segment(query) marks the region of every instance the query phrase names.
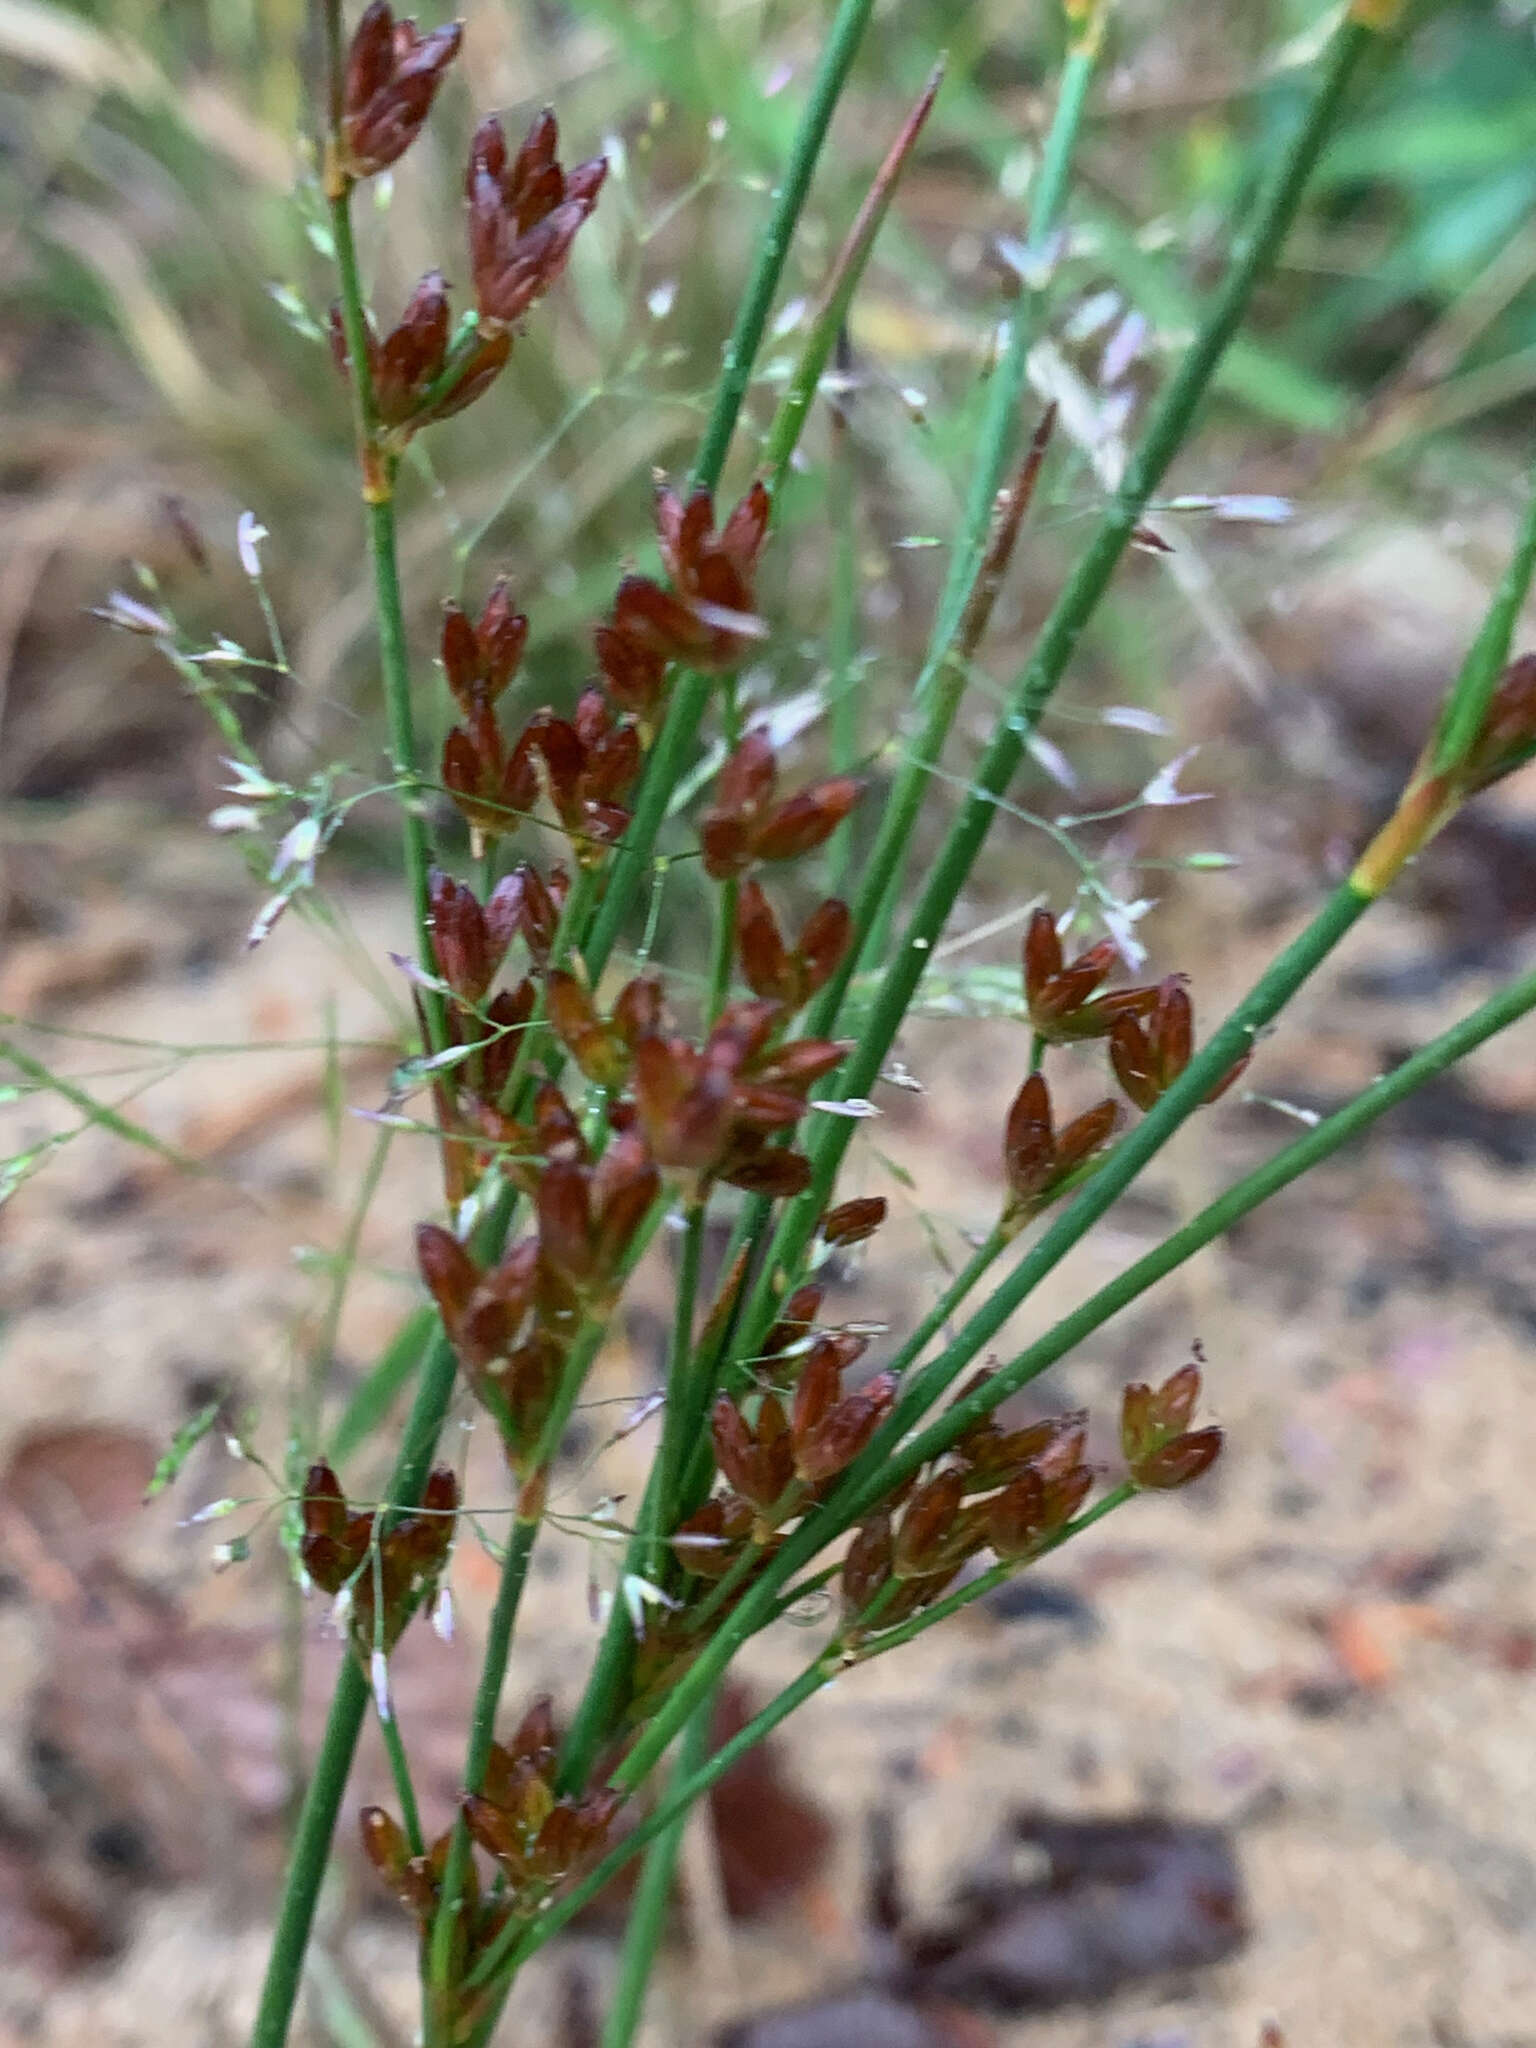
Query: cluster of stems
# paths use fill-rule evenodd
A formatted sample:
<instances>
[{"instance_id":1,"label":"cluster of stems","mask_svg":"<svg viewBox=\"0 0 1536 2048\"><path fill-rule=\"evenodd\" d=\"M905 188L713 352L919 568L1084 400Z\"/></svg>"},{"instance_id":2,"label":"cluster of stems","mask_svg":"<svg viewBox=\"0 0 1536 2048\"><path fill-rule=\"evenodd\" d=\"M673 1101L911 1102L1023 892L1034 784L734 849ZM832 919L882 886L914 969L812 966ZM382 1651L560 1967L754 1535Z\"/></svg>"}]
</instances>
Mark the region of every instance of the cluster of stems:
<instances>
[{"instance_id":1,"label":"cluster of stems","mask_svg":"<svg viewBox=\"0 0 1536 2048\"><path fill-rule=\"evenodd\" d=\"M1196 1420L1197 1365L1125 1390L1117 1473L1092 1468L1080 1414L1009 1428L999 1407L1166 1274L1433 1074L1536 1005L1529 975L1267 1162L1015 1355L976 1370L1013 1313L1194 1113L1229 1088L1265 1030L1417 849L1468 796L1536 751L1536 689L1509 645L1536 559L1536 509L1404 798L1343 885L1201 1045L1185 976L1115 987L1115 946L1063 947L1071 919L1038 910L1026 929L1019 982L1020 1062L996 1104L1001 1200L994 1227L920 1321L872 1358L870 1333L828 1319L821 1261L881 1229L884 1201L838 1190L846 1154L1028 743L1290 225L1360 60L1393 26L1387 5L1349 8L1202 324L1033 644L919 887L906 886L914 826L946 786L935 774L1050 446L1050 418L1024 433L1027 353L1041 330L1075 147L1104 34L1107 0L1068 0L1068 52L943 593L912 691L911 738L869 832L855 887L789 920L780 870L796 861L851 879L848 827L864 794L857 715L833 721L831 759L790 778L769 728L743 722L733 678L766 634L755 593L783 479L875 233L938 85L929 81L836 260L786 396L733 511L718 518L715 497L797 220L873 0L840 0L759 247L692 476L656 499L661 576L624 575L593 639L594 676L574 706L508 720L529 628L503 579L475 615L449 604L438 650L456 716L436 770L457 823L430 845L414 712L437 682L408 649L393 516L401 453L412 436L479 399L515 357L515 328L556 280L604 182L600 159L564 171L548 114L513 152L494 120L476 131L465 183L476 310L453 331L440 276L424 278L399 324L381 338L365 303L350 217L356 186L407 155L460 48L457 28L422 35L375 0L348 39L332 0L324 166L340 276L335 349L351 393L409 881L417 920L420 1046L437 1128L441 1194L424 1198L416 1252L432 1313L415 1317L379 1376L416 1387L384 1510L354 1515L329 1463L312 1467L301 1504L308 1575L344 1602L351 1645L298 1823L252 2048L286 2040L317 1894L369 1699L384 1722L400 1808L360 1816L366 1853L417 1926L426 2048L490 2043L519 1968L634 1855L647 1857L602 2041L623 2048L639 2024L685 1813L726 1768L839 1671L899 1647L1145 1491L1186 1485L1217 1457L1221 1432ZM682 1232L665 1390L649 1480L621 1540L615 1592L562 1735L550 1702L518 1699L502 1724L520 1603L570 1418L637 1266L668 1216ZM452 1475L430 1469L446 1416L461 1391L502 1448L512 1509L452 1826L425 1842L388 1687L387 1656L437 1586L461 1521ZM679 796L711 743L720 762L685 824L715 910L709 972L685 1001L663 970L614 973ZM829 1629L803 1672L712 1757L703 1740L713 1694L741 1647L820 1586L835 1587ZM1104 1099L1060 1118L1047 1062L1077 1062L1103 1051ZM722 1280L703 1298L706 1233L716 1219L730 1228Z\"/></svg>"}]
</instances>

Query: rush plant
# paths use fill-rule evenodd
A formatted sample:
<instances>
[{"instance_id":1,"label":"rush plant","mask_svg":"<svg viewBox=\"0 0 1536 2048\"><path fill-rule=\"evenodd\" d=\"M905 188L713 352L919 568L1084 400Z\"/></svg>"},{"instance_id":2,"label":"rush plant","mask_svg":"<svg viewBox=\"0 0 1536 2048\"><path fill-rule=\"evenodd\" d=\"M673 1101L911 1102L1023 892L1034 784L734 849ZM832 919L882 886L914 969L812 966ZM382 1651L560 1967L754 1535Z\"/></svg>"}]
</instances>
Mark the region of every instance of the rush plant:
<instances>
[{"instance_id":1,"label":"rush plant","mask_svg":"<svg viewBox=\"0 0 1536 2048\"><path fill-rule=\"evenodd\" d=\"M349 1647L296 1829L252 2048L285 2042L361 1723L377 1712L395 1773L396 1803L348 1819L412 1926L427 2048L489 2044L520 1967L633 1857L645 1858L602 2040L623 2048L639 2025L685 1813L726 1768L836 1674L899 1647L1140 1495L1194 1483L1220 1453L1221 1431L1199 1421L1200 1365L1173 1358L1123 1395L1120 1473L1107 1483L1086 1461L1083 1415L1009 1428L1000 1406L1167 1273L1436 1073L1536 1006L1536 976L1521 979L1272 1158L1013 1356L980 1364L1011 1316L1179 1130L1229 1088L1290 1000L1458 805L1536 752L1534 659L1509 660L1536 556L1536 510L1404 795L1345 881L1202 1043L1184 977L1125 983L1115 936L1072 940L1073 906L1037 909L1025 928L1015 1007L1033 1045L995 1104L1003 1193L995 1225L922 1320L884 1345L827 1315L822 1262L883 1227L884 1201L839 1189L839 1172L1028 745L1289 229L1359 67L1389 50L1393 0L1355 0L1340 20L1210 304L1067 576L957 798L937 770L956 721L1052 435L1029 415L1027 384L1108 0L1066 0L1067 53L937 612L904 718L909 737L855 868L846 832L866 793L856 703L839 705L826 761L800 770L770 717L744 710L736 678L765 635L757 593L787 471L890 196L939 84L930 80L833 265L778 413L733 504L717 497L796 225L873 1L841 0L830 24L687 481L655 496L656 573L623 574L592 637L592 678L571 709L508 717L530 629L509 579L444 608L437 656L408 642L394 512L402 462L424 433L518 371L518 341L604 196L602 157L567 166L553 113L517 138L491 118L474 135L465 177L472 305L455 320L441 274L425 275L392 327L365 303L351 217L360 192L388 167L399 177L461 50L456 26L423 33L376 0L350 28L326 0L323 187L336 263L335 361L351 407L408 887L418 928L411 1080L428 1094L441 1183L422 1186L415 1256L428 1300L378 1369L377 1388L415 1382L384 1505L354 1509L331 1462L316 1459L298 1489L303 1572L340 1604ZM519 1608L567 1427L637 1266L664 1220L680 1231L668 1363L647 1486L621 1538L620 1578L582 1689L560 1703L524 1697L514 1655ZM446 1417L462 1398L502 1447L511 1512L452 1828L425 1839L387 1672L396 1641L431 1605L462 1514L454 1474L435 1462ZM822 1586L834 1618L804 1671L712 1758L703 1737L713 1694L744 1644ZM672 975L640 931L664 833L682 819L713 907L714 940L697 986ZM1059 1110L1059 1062L1101 1057L1105 1097L1076 1116ZM794 862L855 885L791 918L780 876ZM454 720L436 760L417 744L423 706L446 687ZM723 1281L704 1299L706 1231L729 1226ZM938 816L943 836L909 887L918 822ZM328 811L288 867L310 863L342 815ZM446 792L458 821L431 839L428 792ZM241 792L260 803L260 766L241 752ZM118 623L175 640L143 605Z\"/></svg>"}]
</instances>

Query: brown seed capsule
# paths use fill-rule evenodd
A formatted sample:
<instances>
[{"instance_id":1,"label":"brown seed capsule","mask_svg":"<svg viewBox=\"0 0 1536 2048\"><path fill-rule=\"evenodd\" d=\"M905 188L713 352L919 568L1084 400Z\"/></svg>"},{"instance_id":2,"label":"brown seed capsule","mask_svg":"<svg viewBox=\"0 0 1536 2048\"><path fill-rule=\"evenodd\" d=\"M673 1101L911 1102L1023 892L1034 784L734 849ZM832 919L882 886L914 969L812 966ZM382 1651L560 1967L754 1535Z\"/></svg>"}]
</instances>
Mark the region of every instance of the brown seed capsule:
<instances>
[{"instance_id":1,"label":"brown seed capsule","mask_svg":"<svg viewBox=\"0 0 1536 2048\"><path fill-rule=\"evenodd\" d=\"M509 325L519 320L556 280L564 268L577 232L592 212L607 169L604 159L594 159L565 174L557 161L558 133L554 115L546 110L534 122L515 157L509 161L505 133L494 116L481 123L473 138L466 180L472 274L482 317Z\"/></svg>"},{"instance_id":2,"label":"brown seed capsule","mask_svg":"<svg viewBox=\"0 0 1536 2048\"><path fill-rule=\"evenodd\" d=\"M1201 1372L1197 1362L1184 1365L1158 1388L1139 1381L1126 1386L1121 1411L1121 1447L1135 1485L1165 1491L1188 1483L1205 1471L1219 1454L1224 1436L1220 1428L1189 1429L1201 1392Z\"/></svg>"},{"instance_id":3,"label":"brown seed capsule","mask_svg":"<svg viewBox=\"0 0 1536 2048\"><path fill-rule=\"evenodd\" d=\"M799 1477L809 1485L818 1485L842 1471L861 1453L895 1404L896 1382L893 1374L881 1373L853 1392L844 1396L794 1444L794 1466Z\"/></svg>"},{"instance_id":4,"label":"brown seed capsule","mask_svg":"<svg viewBox=\"0 0 1536 2048\"><path fill-rule=\"evenodd\" d=\"M455 22L419 36L414 20L395 17L387 0L373 0L359 21L348 50L343 85L342 170L348 178L367 178L396 161L414 140L424 124L446 68L459 49L463 27Z\"/></svg>"},{"instance_id":5,"label":"brown seed capsule","mask_svg":"<svg viewBox=\"0 0 1536 2048\"><path fill-rule=\"evenodd\" d=\"M1143 988L1095 995L1118 961L1118 952L1112 941L1100 940L1066 966L1054 918L1044 907L1032 915L1022 947L1026 1004L1030 1023L1040 1037L1053 1043L1108 1035L1118 1016L1145 1016L1156 1006L1158 990Z\"/></svg>"},{"instance_id":6,"label":"brown seed capsule","mask_svg":"<svg viewBox=\"0 0 1536 2048\"><path fill-rule=\"evenodd\" d=\"M1000 1559L1015 1560L1026 1555L1039 1539L1046 1526L1045 1491L1039 1473L1026 1466L987 1504L986 1515L987 1542Z\"/></svg>"},{"instance_id":7,"label":"brown seed capsule","mask_svg":"<svg viewBox=\"0 0 1536 2048\"><path fill-rule=\"evenodd\" d=\"M446 1330L452 1336L459 1325L479 1280L479 1270L457 1237L437 1223L417 1223L416 1228L416 1260Z\"/></svg>"},{"instance_id":8,"label":"brown seed capsule","mask_svg":"<svg viewBox=\"0 0 1536 2048\"><path fill-rule=\"evenodd\" d=\"M755 1517L750 1503L733 1493L709 1498L697 1512L678 1525L671 1540L674 1552L685 1571L715 1581L725 1575L751 1534Z\"/></svg>"},{"instance_id":9,"label":"brown seed capsule","mask_svg":"<svg viewBox=\"0 0 1536 2048\"><path fill-rule=\"evenodd\" d=\"M964 1509L964 1474L953 1467L938 1474L918 1490L903 1512L895 1544L894 1571L900 1579L927 1578L959 1561L969 1537Z\"/></svg>"},{"instance_id":10,"label":"brown seed capsule","mask_svg":"<svg viewBox=\"0 0 1536 2048\"><path fill-rule=\"evenodd\" d=\"M717 1168L720 1179L746 1192L763 1196L771 1200L789 1200L805 1191L813 1177L811 1163L805 1155L775 1146L743 1144L730 1149Z\"/></svg>"},{"instance_id":11,"label":"brown seed capsule","mask_svg":"<svg viewBox=\"0 0 1536 2048\"><path fill-rule=\"evenodd\" d=\"M1182 1487L1200 1476L1213 1464L1220 1452L1224 1441L1224 1433L1218 1426L1208 1426L1176 1437L1153 1452L1137 1466L1134 1476L1137 1484L1144 1488L1162 1490Z\"/></svg>"},{"instance_id":12,"label":"brown seed capsule","mask_svg":"<svg viewBox=\"0 0 1536 2048\"><path fill-rule=\"evenodd\" d=\"M875 1515L860 1526L844 1559L841 1580L844 1616L851 1621L862 1614L889 1579L893 1568L893 1542L890 1516L882 1512Z\"/></svg>"},{"instance_id":13,"label":"brown seed capsule","mask_svg":"<svg viewBox=\"0 0 1536 2048\"><path fill-rule=\"evenodd\" d=\"M1105 1145L1120 1119L1115 1103L1106 1099L1056 1133L1049 1090L1038 1071L1026 1078L1009 1109L1004 1132L1004 1169L1008 1190L1002 1226L1011 1235L1061 1192L1071 1173Z\"/></svg>"},{"instance_id":14,"label":"brown seed capsule","mask_svg":"<svg viewBox=\"0 0 1536 2048\"><path fill-rule=\"evenodd\" d=\"M759 861L776 862L796 858L824 843L850 813L863 790L859 780L847 776L827 779L812 785L776 806L764 821L755 839L754 854Z\"/></svg>"},{"instance_id":15,"label":"brown seed capsule","mask_svg":"<svg viewBox=\"0 0 1536 2048\"><path fill-rule=\"evenodd\" d=\"M763 1399L755 1427L749 1425L734 1401L722 1394L712 1410L711 1427L717 1465L733 1488L755 1506L766 1511L780 1499L793 1477L793 1464L787 1426L781 1404L771 1394Z\"/></svg>"}]
</instances>

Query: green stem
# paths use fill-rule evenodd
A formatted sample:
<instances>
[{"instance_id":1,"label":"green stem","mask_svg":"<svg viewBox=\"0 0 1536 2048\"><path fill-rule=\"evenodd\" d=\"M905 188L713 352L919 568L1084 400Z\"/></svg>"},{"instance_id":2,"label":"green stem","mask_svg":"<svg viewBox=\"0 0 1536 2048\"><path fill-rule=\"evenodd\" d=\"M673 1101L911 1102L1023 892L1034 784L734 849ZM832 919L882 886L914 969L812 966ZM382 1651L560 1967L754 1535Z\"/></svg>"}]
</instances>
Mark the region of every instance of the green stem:
<instances>
[{"instance_id":1,"label":"green stem","mask_svg":"<svg viewBox=\"0 0 1536 2048\"><path fill-rule=\"evenodd\" d=\"M993 375L962 520L924 661L913 689L913 703L927 712L922 732L907 755L882 810L882 824L855 908L855 929L863 939L822 994L808 1028L813 1036L831 1030L856 967L869 971L886 958L911 835L962 700L980 632L963 633L970 596L980 577L992 513L1016 436L1030 353L1049 282L1050 250L1064 207L1071 167L1101 42L1096 23L1092 32L1066 59L1034 197L1018 292L1000 362Z\"/></svg>"},{"instance_id":2,"label":"green stem","mask_svg":"<svg viewBox=\"0 0 1536 2048\"><path fill-rule=\"evenodd\" d=\"M740 883L731 878L720 886L708 995L704 1019L706 1033L716 1025L729 997L735 958L737 909Z\"/></svg>"},{"instance_id":3,"label":"green stem","mask_svg":"<svg viewBox=\"0 0 1536 2048\"><path fill-rule=\"evenodd\" d=\"M1185 1225L1102 1288L1028 1348L1000 1368L981 1393L958 1402L887 1462L891 1485L939 1455L981 1417L1064 1356L1118 1312L1293 1181L1307 1173L1430 1080L1536 1008L1535 971L1518 980L1362 1092L1358 1097L1233 1185Z\"/></svg>"},{"instance_id":4,"label":"green stem","mask_svg":"<svg viewBox=\"0 0 1536 2048\"><path fill-rule=\"evenodd\" d=\"M326 1454L332 1465L340 1465L374 1433L439 1329L435 1308L425 1304L409 1315L363 1381L356 1387L336 1424Z\"/></svg>"},{"instance_id":5,"label":"green stem","mask_svg":"<svg viewBox=\"0 0 1536 2048\"><path fill-rule=\"evenodd\" d=\"M1434 772L1445 772L1458 766L1478 740L1494 693L1507 662L1514 632L1536 573L1536 490L1530 491L1512 557L1452 689L1437 731L1433 761Z\"/></svg>"},{"instance_id":6,"label":"green stem","mask_svg":"<svg viewBox=\"0 0 1536 2048\"><path fill-rule=\"evenodd\" d=\"M662 1436L657 1461L657 1486L645 1505L652 1511L645 1535L643 1574L658 1584L665 1571L665 1543L676 1517L680 1482L690 1448L699 1432L711 1389L703 1381L711 1361L702 1355L694 1357L693 1331L706 1231L707 1204L696 1198L687 1211L681 1264L674 1296L674 1315Z\"/></svg>"},{"instance_id":7,"label":"green stem","mask_svg":"<svg viewBox=\"0 0 1536 2048\"><path fill-rule=\"evenodd\" d=\"M350 1656L343 1662L327 1723L295 1832L250 2048L284 2048L317 1899L369 1694L367 1680ZM440 1332L423 1369L388 1494L394 1515L419 1501L453 1390L457 1358Z\"/></svg>"},{"instance_id":8,"label":"green stem","mask_svg":"<svg viewBox=\"0 0 1536 2048\"><path fill-rule=\"evenodd\" d=\"M404 1828L412 1856L421 1856L426 1852L414 1787L396 1717L392 1709L387 1718L381 1715L378 1721L402 1814Z\"/></svg>"},{"instance_id":9,"label":"green stem","mask_svg":"<svg viewBox=\"0 0 1536 2048\"><path fill-rule=\"evenodd\" d=\"M541 1518L519 1516L513 1523L487 1637L473 1708L464 1775L464 1790L477 1794L482 1790L494 1740L496 1719L518 1610ZM472 1850L467 1826L461 1812L454 1824L428 1956L427 2041L435 2048L447 2048L452 2036L453 1964L465 1882Z\"/></svg>"},{"instance_id":10,"label":"green stem","mask_svg":"<svg viewBox=\"0 0 1536 2048\"><path fill-rule=\"evenodd\" d=\"M363 487L369 553L373 576L381 676L393 761L393 772L400 796L405 867L412 903L419 956L424 969L432 964L428 878L430 864L411 696L410 670L399 570L393 494L395 464L379 453L368 349L368 332L350 209L350 187L329 204ZM431 1051L445 1042L442 998L433 990L422 991Z\"/></svg>"},{"instance_id":11,"label":"green stem","mask_svg":"<svg viewBox=\"0 0 1536 2048\"><path fill-rule=\"evenodd\" d=\"M794 233L831 120L875 0L840 0L791 150L770 221L758 246L756 261L724 355L722 374L691 477L692 488L716 489ZM601 974L638 887L648 870L673 790L697 736L712 687L712 678L689 670L676 678L662 726L647 762L631 824L615 856L606 896L583 951L594 983Z\"/></svg>"},{"instance_id":12,"label":"green stem","mask_svg":"<svg viewBox=\"0 0 1536 2048\"><path fill-rule=\"evenodd\" d=\"M533 1928L508 1928L471 1973L468 1982L471 1987L491 1981L505 1969L512 1978L522 1963L551 1934L564 1925L642 1848L668 1829L749 1750L834 1677L837 1660L823 1657L816 1662L693 1774L688 1783L673 1790L648 1819L569 1893L549 1906ZM613 1783L632 1787L640 1781L626 1762L614 1775Z\"/></svg>"},{"instance_id":13,"label":"green stem","mask_svg":"<svg viewBox=\"0 0 1536 2048\"><path fill-rule=\"evenodd\" d=\"M647 1848L638 1884L628 1915L618 1974L599 2048L629 2048L642 2016L649 1983L672 1894L686 1816L686 1808L673 1824L661 1830ZM674 1773L674 1786L686 1786L706 1763L713 1701L705 1701L685 1728Z\"/></svg>"},{"instance_id":14,"label":"green stem","mask_svg":"<svg viewBox=\"0 0 1536 2048\"><path fill-rule=\"evenodd\" d=\"M1138 1489L1124 1481L1036 1547L1026 1559L1002 1560L956 1589L865 1643L860 1642L857 1661L862 1662L900 1646L964 1608L989 1595L1032 1564L1135 1498Z\"/></svg>"},{"instance_id":15,"label":"green stem","mask_svg":"<svg viewBox=\"0 0 1536 2048\"><path fill-rule=\"evenodd\" d=\"M859 590L855 485L852 442L846 403L840 398L831 412L831 445L828 470L828 513L833 548L828 637L828 692L830 727L830 764L833 775L853 775L859 760L861 726L858 697L853 678L859 635ZM838 826L827 847L828 888L832 897L841 897L853 858L853 823L851 817Z\"/></svg>"},{"instance_id":16,"label":"green stem","mask_svg":"<svg viewBox=\"0 0 1536 2048\"><path fill-rule=\"evenodd\" d=\"M1335 119L1348 81L1373 35L1362 23L1348 19L1334 38L1327 66L1300 126L1261 201L1247 242L1239 248L1211 313L1153 414L1144 438L1094 538L1080 559L1042 629L1033 656L1009 693L1007 703L878 991L841 1081L846 1095L869 1094L960 891L964 886L1023 753L1155 489L1191 427L1196 410L1242 318L1257 282L1272 261L1297 211L1306 181ZM809 1190L785 1211L743 1327L747 1349L761 1340L788 1275L798 1268L855 1127L850 1119L831 1118L812 1155L815 1176Z\"/></svg>"},{"instance_id":17,"label":"green stem","mask_svg":"<svg viewBox=\"0 0 1536 2048\"><path fill-rule=\"evenodd\" d=\"M368 1680L350 1653L343 1660L328 1719L293 1838L288 1873L250 2048L283 2048L302 1972L314 1909L369 1692Z\"/></svg>"}]
</instances>

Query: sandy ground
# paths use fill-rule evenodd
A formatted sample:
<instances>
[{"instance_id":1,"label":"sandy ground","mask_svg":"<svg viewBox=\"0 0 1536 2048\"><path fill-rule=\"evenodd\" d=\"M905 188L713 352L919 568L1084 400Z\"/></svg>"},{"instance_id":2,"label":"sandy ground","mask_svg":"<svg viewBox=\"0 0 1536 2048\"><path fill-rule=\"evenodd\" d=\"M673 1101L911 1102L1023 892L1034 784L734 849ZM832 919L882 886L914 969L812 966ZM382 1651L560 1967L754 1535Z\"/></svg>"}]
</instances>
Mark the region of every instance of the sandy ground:
<instances>
[{"instance_id":1,"label":"sandy ground","mask_svg":"<svg viewBox=\"0 0 1536 2048\"><path fill-rule=\"evenodd\" d=\"M792 1779L835 1823L832 1856L765 1918L729 1925L709 1907L707 1826L689 1844L695 1896L659 1977L646 2042L689 2048L730 2018L855 1981L879 1961L862 1912L868 1815L892 1813L912 1917L933 1918L1017 1805L1082 1817L1154 1810L1231 1829L1246 1885L1248 1941L1218 1968L1145 1983L1097 2007L987 2022L1001 2048L1252 2048L1272 2018L1291 2044L1456 2048L1536 2043L1536 1511L1532 1336L1536 1328L1536 1040L1527 1026L1478 1058L1460 1090L1390 1124L1124 1314L1043 1384L1039 1406L1089 1405L1104 1455L1120 1383L1173 1369L1199 1337L1229 1453L1196 1493L1134 1504L1038 1572L1052 1598L1015 1617L980 1610L825 1690L795 1722L781 1756ZM63 1147L4 1211L0 1458L6 1465L0 1646L0 2042L64 2048L212 2048L241 2040L259 1979L285 1781L278 1685L282 1572L271 1518L179 1525L218 1496L272 1497L267 1480L206 1443L166 1500L138 1509L144 1465L192 1409L222 1391L279 1463L287 1388L314 1335L370 1127L324 1114L325 1037L335 1034L347 1102L378 1103L388 1070L378 996L337 971L332 942L292 920L248 959L229 943L248 913L222 850L177 831L147 844L136 820L103 814L18 857L23 887L44 867L74 907L69 935L13 944L0 977L0 1008L124 1040L248 1048L179 1059L129 1111L201 1165L191 1176L94 1132ZM844 1190L891 1192L895 1216L838 1305L905 1327L936 1285L928 1230L952 1249L996 1212L998 1124L1027 1052L1018 1027L941 1022L914 1027L903 1054L928 1093L896 1096L859 1142ZM1253 1090L1304 1105L1328 1104L1495 985L1489 963L1446 971L1443 932L1417 912L1385 908L1308 993L1253 1068ZM1028 1308L1022 1334L1118 1268L1294 1129L1280 1110L1234 1099L1208 1114ZM311 2037L337 2040L345 2001L409 2040L413 1961L407 1931L348 1857L326 1902ZM398 1682L430 1813L447 1812L494 1567L469 1541L455 1556L456 1641L413 1630ZM355 1381L409 1302L408 1227L430 1201L431 1164L421 1140L399 1140L363 1233L334 1363L333 1394ZM1259 906L1224 879L1150 928L1161 965L1188 966L1207 1017L1247 984L1298 905ZM546 1542L525 1612L507 1708L546 1685L569 1702L591 1644L588 1546L574 1534ZM574 1509L633 1482L644 1438L587 1464L623 1405L590 1409L561 1500ZM32 1035L27 1044L115 1101L153 1055L129 1045ZM651 1383L657 1313L643 1303L593 1381L594 1402L625 1403ZM814 1620L753 1645L744 1674L760 1693L798 1668L817 1636ZM506 2039L546 2044L564 1959L532 1971ZM360 889L342 900L371 957L403 939L392 903ZM8 1151L69 1123L30 1098L6 1107ZM494 1460L454 1422L472 1501L500 1503ZM614 1949L601 1928L568 1945L600 1994ZM309 1610L312 1729L335 1651ZM215 1574L211 1546L253 1524L251 1563ZM876 1156L898 1157L920 1182L923 1216ZM1530 958L1530 932L1512 925L1507 957Z\"/></svg>"}]
</instances>

